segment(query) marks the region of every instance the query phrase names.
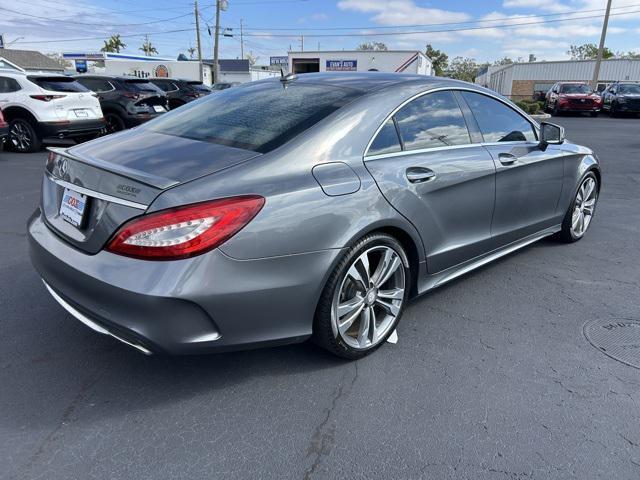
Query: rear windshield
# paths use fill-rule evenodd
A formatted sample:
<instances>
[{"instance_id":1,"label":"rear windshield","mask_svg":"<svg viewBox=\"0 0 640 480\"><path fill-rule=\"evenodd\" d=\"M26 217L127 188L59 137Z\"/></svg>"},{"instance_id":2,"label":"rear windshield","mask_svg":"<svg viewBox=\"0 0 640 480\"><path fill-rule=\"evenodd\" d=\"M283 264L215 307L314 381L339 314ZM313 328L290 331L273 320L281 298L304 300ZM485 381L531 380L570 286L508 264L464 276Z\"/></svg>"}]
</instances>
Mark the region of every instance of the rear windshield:
<instances>
[{"instance_id":1,"label":"rear windshield","mask_svg":"<svg viewBox=\"0 0 640 480\"><path fill-rule=\"evenodd\" d=\"M40 77L28 76L28 80L42 88L49 91L62 92L86 92L90 91L71 77Z\"/></svg>"},{"instance_id":2,"label":"rear windshield","mask_svg":"<svg viewBox=\"0 0 640 480\"><path fill-rule=\"evenodd\" d=\"M594 91L588 85L582 84L566 84L561 86L560 92L567 94L590 94Z\"/></svg>"},{"instance_id":3,"label":"rear windshield","mask_svg":"<svg viewBox=\"0 0 640 480\"><path fill-rule=\"evenodd\" d=\"M215 143L265 153L280 146L298 135L349 102L362 95L362 91L341 87L293 82L285 87L279 80L249 84L236 88L226 89L215 95L209 95L185 108L164 115L147 125L155 132Z\"/></svg>"},{"instance_id":4,"label":"rear windshield","mask_svg":"<svg viewBox=\"0 0 640 480\"><path fill-rule=\"evenodd\" d=\"M203 91L207 92L211 91L210 88L200 82L194 81L190 81L186 83L192 88L199 91Z\"/></svg>"},{"instance_id":5,"label":"rear windshield","mask_svg":"<svg viewBox=\"0 0 640 480\"><path fill-rule=\"evenodd\" d=\"M147 80L131 79L133 80L126 80L123 82L126 89L130 91L159 92L162 92L159 88Z\"/></svg>"},{"instance_id":6,"label":"rear windshield","mask_svg":"<svg viewBox=\"0 0 640 480\"><path fill-rule=\"evenodd\" d=\"M640 94L640 85L619 85L618 90L619 93L624 94Z\"/></svg>"}]
</instances>

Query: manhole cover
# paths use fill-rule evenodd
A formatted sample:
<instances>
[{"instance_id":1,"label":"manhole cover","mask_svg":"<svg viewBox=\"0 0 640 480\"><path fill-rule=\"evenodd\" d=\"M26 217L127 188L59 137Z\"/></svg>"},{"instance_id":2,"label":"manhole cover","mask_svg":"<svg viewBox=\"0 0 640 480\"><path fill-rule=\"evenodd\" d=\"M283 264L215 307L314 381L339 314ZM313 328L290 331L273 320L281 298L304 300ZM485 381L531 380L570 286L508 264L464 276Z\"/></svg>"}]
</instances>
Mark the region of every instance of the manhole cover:
<instances>
[{"instance_id":1,"label":"manhole cover","mask_svg":"<svg viewBox=\"0 0 640 480\"><path fill-rule=\"evenodd\" d=\"M584 334L588 341L595 347L610 357L623 363L640 369L640 320L618 319L611 319L607 320L595 320L587 323L584 327Z\"/></svg>"}]
</instances>

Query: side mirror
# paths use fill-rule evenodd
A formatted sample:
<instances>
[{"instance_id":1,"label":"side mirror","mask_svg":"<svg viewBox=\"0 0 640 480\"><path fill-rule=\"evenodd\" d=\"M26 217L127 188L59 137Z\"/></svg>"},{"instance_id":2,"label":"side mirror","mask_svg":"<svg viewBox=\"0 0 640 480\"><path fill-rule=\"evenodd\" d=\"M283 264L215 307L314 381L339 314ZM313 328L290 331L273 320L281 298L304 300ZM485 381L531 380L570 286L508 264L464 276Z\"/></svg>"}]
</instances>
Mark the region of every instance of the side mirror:
<instances>
[{"instance_id":1,"label":"side mirror","mask_svg":"<svg viewBox=\"0 0 640 480\"><path fill-rule=\"evenodd\" d=\"M548 145L558 145L563 143L565 139L565 133L563 127L555 124L550 123L542 122L540 132L540 146L541 150L545 151Z\"/></svg>"}]
</instances>

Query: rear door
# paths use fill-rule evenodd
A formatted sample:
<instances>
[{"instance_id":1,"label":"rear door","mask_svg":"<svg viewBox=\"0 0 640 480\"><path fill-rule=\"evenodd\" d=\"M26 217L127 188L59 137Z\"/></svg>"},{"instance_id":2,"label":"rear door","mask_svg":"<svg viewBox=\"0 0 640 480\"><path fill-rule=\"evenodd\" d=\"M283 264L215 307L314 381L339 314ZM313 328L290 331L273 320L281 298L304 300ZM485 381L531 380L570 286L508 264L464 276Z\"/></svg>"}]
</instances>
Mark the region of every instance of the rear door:
<instances>
[{"instance_id":1,"label":"rear door","mask_svg":"<svg viewBox=\"0 0 640 480\"><path fill-rule=\"evenodd\" d=\"M491 241L490 227L495 195L495 165L489 153L472 137L453 91L437 91L420 96L401 108L381 130L372 143L365 158L366 165L387 200L418 229L425 245L428 269L431 273L440 271L475 257L486 251Z\"/></svg>"},{"instance_id":2,"label":"rear door","mask_svg":"<svg viewBox=\"0 0 640 480\"><path fill-rule=\"evenodd\" d=\"M559 223L557 208L563 182L563 152L560 146L550 146L544 151L540 149L536 129L529 120L507 104L497 99L480 93L464 91L461 95L468 105L476 120L484 139L484 146L490 153L495 163L496 171L496 198L491 230L498 246L506 244Z\"/></svg>"}]
</instances>

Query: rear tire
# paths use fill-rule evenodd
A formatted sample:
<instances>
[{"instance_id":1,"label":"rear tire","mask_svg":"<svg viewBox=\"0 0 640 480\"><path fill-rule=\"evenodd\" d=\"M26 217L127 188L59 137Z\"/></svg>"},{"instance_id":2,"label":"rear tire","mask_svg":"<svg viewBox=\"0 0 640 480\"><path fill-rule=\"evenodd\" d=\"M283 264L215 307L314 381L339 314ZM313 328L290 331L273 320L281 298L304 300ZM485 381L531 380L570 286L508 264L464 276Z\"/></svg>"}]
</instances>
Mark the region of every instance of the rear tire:
<instances>
[{"instance_id":1,"label":"rear tire","mask_svg":"<svg viewBox=\"0 0 640 480\"><path fill-rule=\"evenodd\" d=\"M106 124L105 129L107 134L115 133L127 129L124 120L117 113L109 112L104 114Z\"/></svg>"},{"instance_id":2,"label":"rear tire","mask_svg":"<svg viewBox=\"0 0 640 480\"><path fill-rule=\"evenodd\" d=\"M557 100L552 110L551 116L559 116L560 114L560 112L558 108L558 105Z\"/></svg>"},{"instance_id":3,"label":"rear tire","mask_svg":"<svg viewBox=\"0 0 640 480\"><path fill-rule=\"evenodd\" d=\"M7 144L9 149L15 152L22 153L31 153L39 151L42 145L42 141L39 136L34 125L27 118L15 118L9 122L9 135L7 139Z\"/></svg>"},{"instance_id":4,"label":"rear tire","mask_svg":"<svg viewBox=\"0 0 640 480\"><path fill-rule=\"evenodd\" d=\"M411 283L408 258L401 244L392 236L382 233L373 233L364 237L347 251L332 272L326 284L317 306L312 341L336 355L348 359L356 359L364 357L379 348L395 330L407 303Z\"/></svg>"},{"instance_id":5,"label":"rear tire","mask_svg":"<svg viewBox=\"0 0 640 480\"><path fill-rule=\"evenodd\" d=\"M568 208L562 223L562 229L554 236L559 240L566 243L573 243L583 238L590 224L595 211L599 194L599 186L598 179L593 172L588 172L582 179L571 203Z\"/></svg>"}]
</instances>

